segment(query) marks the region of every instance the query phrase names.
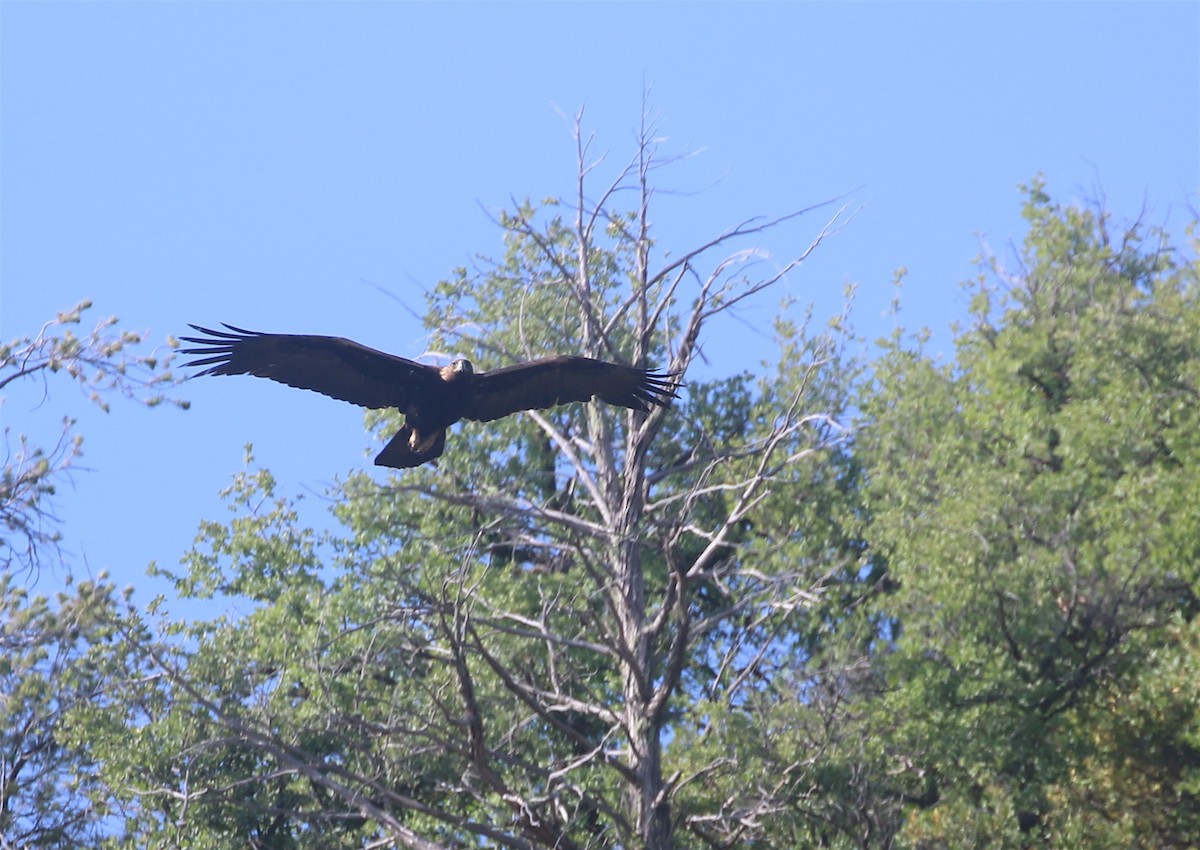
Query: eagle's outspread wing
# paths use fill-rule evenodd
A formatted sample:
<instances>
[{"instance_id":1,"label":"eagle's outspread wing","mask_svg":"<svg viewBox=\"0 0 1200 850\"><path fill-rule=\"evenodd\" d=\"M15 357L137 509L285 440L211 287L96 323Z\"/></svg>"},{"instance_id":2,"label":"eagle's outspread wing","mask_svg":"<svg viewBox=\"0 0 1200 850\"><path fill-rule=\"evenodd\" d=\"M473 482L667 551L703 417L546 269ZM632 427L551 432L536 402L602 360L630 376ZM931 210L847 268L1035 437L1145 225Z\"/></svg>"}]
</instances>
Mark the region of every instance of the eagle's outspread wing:
<instances>
[{"instance_id":1,"label":"eagle's outspread wing","mask_svg":"<svg viewBox=\"0 0 1200 850\"><path fill-rule=\"evenodd\" d=\"M334 398L368 408L395 408L405 412L430 394L437 394L443 382L437 368L378 351L345 338L310 335L266 334L225 325L226 331L213 330L194 325L189 326L207 337L181 337L185 341L199 346L180 350L197 357L184 365L191 367L207 366L199 375L223 375L246 374L267 378L298 388L312 390Z\"/></svg>"},{"instance_id":2,"label":"eagle's outspread wing","mask_svg":"<svg viewBox=\"0 0 1200 850\"><path fill-rule=\"evenodd\" d=\"M462 418L488 422L520 411L594 399L644 412L666 404L678 394L676 376L575 356L554 357L476 374L468 361L459 361L439 369L375 350L347 339L312 335L264 334L227 325L221 331L190 325L203 336L181 338L195 346L181 351L194 357L186 367L205 367L198 375L247 374L267 378L369 408L396 408L405 415L405 424L374 460L378 465L408 469L436 459L444 451L447 428Z\"/></svg>"},{"instance_id":3,"label":"eagle's outspread wing","mask_svg":"<svg viewBox=\"0 0 1200 850\"><path fill-rule=\"evenodd\" d=\"M558 356L475 374L472 395L463 418L481 421L491 421L523 410L548 408L563 403L587 401L595 397L607 403L643 411L666 404L677 395L677 383L673 376L577 356Z\"/></svg>"}]
</instances>

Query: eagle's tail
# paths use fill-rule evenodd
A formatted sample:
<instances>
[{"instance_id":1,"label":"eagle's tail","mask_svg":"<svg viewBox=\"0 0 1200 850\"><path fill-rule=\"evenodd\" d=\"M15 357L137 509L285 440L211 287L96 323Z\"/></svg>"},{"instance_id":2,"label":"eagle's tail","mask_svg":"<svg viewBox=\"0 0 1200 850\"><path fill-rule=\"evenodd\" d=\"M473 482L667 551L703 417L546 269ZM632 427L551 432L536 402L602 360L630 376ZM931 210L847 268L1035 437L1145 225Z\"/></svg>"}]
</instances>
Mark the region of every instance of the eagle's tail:
<instances>
[{"instance_id":1,"label":"eagle's tail","mask_svg":"<svg viewBox=\"0 0 1200 850\"><path fill-rule=\"evenodd\" d=\"M443 453L445 445L445 429L441 429L432 435L428 435L415 446L413 437L414 433L410 425L406 423L392 438L374 460L375 465L399 469L412 468L437 458Z\"/></svg>"}]
</instances>

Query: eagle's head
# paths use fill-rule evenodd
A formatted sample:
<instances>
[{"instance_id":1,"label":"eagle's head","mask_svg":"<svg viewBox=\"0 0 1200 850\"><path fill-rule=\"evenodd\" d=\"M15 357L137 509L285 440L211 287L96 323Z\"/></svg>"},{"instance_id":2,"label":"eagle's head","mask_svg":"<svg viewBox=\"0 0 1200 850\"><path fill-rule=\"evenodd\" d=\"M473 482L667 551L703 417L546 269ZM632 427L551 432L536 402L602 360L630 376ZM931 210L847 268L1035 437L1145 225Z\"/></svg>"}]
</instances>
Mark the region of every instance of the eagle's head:
<instances>
[{"instance_id":1,"label":"eagle's head","mask_svg":"<svg viewBox=\"0 0 1200 850\"><path fill-rule=\"evenodd\" d=\"M468 377L473 375L473 367L470 361L463 359L457 359L447 366L441 368L440 373L442 380L446 382L453 382L463 377Z\"/></svg>"}]
</instances>

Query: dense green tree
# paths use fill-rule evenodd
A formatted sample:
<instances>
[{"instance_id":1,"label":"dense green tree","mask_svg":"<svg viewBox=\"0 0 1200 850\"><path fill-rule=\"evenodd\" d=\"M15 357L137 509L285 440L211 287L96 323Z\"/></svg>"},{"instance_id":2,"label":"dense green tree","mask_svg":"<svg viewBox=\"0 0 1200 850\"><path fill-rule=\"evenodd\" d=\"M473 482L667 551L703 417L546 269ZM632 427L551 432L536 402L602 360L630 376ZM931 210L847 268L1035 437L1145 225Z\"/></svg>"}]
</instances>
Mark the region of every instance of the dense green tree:
<instances>
[{"instance_id":1,"label":"dense green tree","mask_svg":"<svg viewBox=\"0 0 1200 850\"><path fill-rule=\"evenodd\" d=\"M1102 208L1056 206L1038 181L1030 187L1024 213L1031 227L1016 271L994 261L975 289L972 325L956 335L954 360L942 362L897 337L877 365L864 408L869 423L856 447L869 479L870 542L898 588L881 609L898 623L894 651L877 659L888 686L873 733L890 747L884 759L922 805L911 808L902 842L905 846L1188 847L1200 831L1196 626L1200 580L1200 503L1195 474L1200 455L1200 294L1196 260L1170 247L1165 235L1139 221L1117 232Z\"/></svg>"}]
</instances>

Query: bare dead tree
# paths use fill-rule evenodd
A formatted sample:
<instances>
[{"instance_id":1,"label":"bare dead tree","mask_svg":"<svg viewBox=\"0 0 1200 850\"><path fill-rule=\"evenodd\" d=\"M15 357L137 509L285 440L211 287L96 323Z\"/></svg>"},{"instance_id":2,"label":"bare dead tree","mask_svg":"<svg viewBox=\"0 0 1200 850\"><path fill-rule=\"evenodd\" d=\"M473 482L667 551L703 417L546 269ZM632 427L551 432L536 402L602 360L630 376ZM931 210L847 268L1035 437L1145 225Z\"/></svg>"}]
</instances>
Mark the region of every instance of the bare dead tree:
<instances>
[{"instance_id":1,"label":"bare dead tree","mask_svg":"<svg viewBox=\"0 0 1200 850\"><path fill-rule=\"evenodd\" d=\"M567 794L579 805L597 805L570 777L587 767L604 764L625 786L624 800L607 802L608 810L623 813L619 845L670 848L677 823L670 804L684 776L664 774L663 748L672 700L681 696L682 675L697 637L747 611L805 604L821 590L812 576L773 577L727 609L699 619L693 614L695 586L706 581L730 581L728 555L735 532L787 468L843 439L846 432L828 411L812 409L811 381L836 354L833 341L813 351L801 382L765 431L736 446L694 446L672 465L652 461L652 446L671 410L629 414L619 436L609 411L589 405L584 436L566 433L547 414L528 413L567 465L587 514L532 504L506 493L420 487L425 494L471 506L485 516L533 518L543 533L511 542L533 549L567 551L603 595L604 609L587 618L591 639L563 634L548 615L563 599L543 598L541 616L531 617L491 604L485 596L453 599L454 614L469 624L465 650L486 662L508 691L544 721L577 741L581 755L548 774L560 796ZM749 219L655 269L651 240L652 172L659 167L652 123L644 120L635 156L594 200L587 194L594 163L576 115L577 191L572 203L574 255L567 255L526 217L505 220L516 233L540 247L545 263L557 271L573 311L578 313L583 351L596 356L627 357L641 367L665 349L673 374L685 376L700 353L699 342L711 321L778 283L849 219L848 205L819 205L770 220ZM587 650L615 660L621 691L612 705L578 698L556 684L531 681L488 650L493 635L515 633L543 643L548 659L584 643ZM803 250L762 277L748 274L761 254L756 248L727 249L826 206L834 210ZM632 250L631 284L616 303L607 306L594 283L597 237L603 228ZM728 647L725 675L735 678L724 691L730 699L754 676L771 643L755 645L750 662L734 666L732 659L748 650L748 641ZM648 588L646 559L651 551L669 567L664 596L653 596ZM706 527L693 520L697 502L719 493L729 507ZM614 197L631 188L637 193L636 213L630 218L613 211ZM581 737L561 719L574 713L596 721L592 735ZM538 800L520 800L525 811L541 811ZM689 483L680 488L666 486L684 477Z\"/></svg>"}]
</instances>

